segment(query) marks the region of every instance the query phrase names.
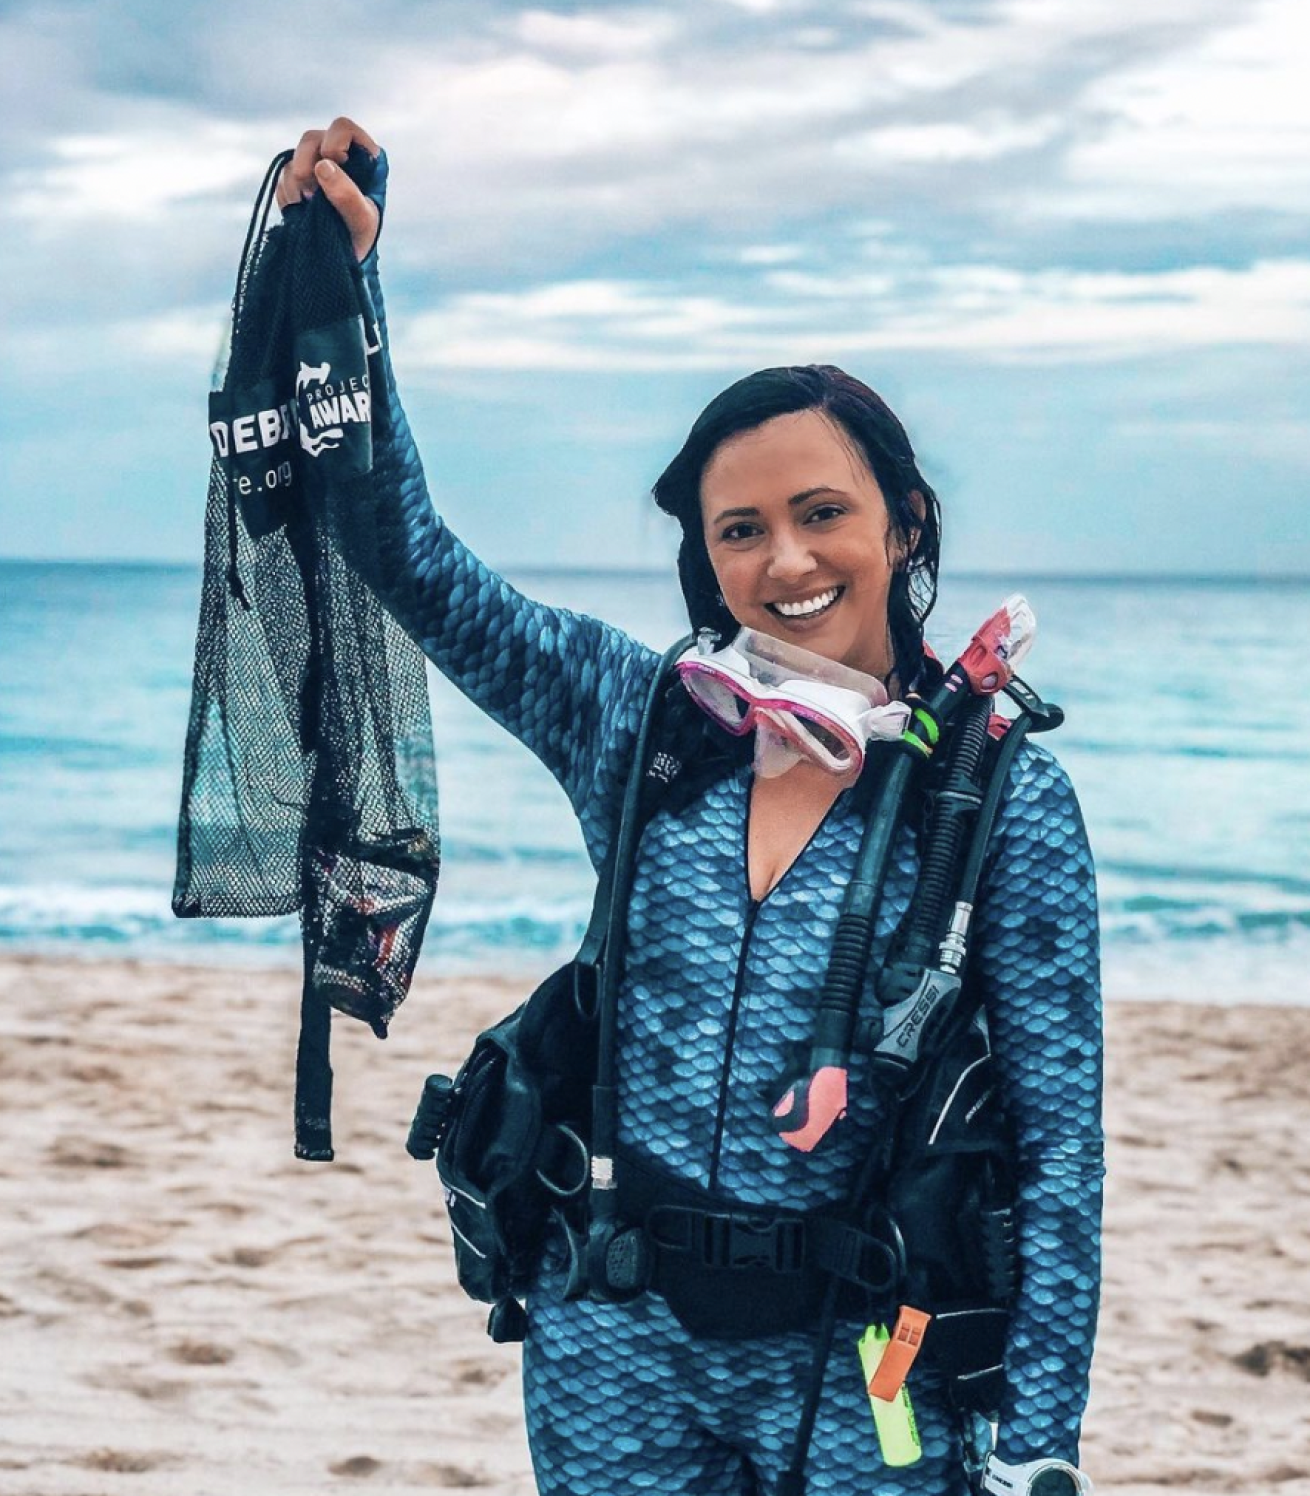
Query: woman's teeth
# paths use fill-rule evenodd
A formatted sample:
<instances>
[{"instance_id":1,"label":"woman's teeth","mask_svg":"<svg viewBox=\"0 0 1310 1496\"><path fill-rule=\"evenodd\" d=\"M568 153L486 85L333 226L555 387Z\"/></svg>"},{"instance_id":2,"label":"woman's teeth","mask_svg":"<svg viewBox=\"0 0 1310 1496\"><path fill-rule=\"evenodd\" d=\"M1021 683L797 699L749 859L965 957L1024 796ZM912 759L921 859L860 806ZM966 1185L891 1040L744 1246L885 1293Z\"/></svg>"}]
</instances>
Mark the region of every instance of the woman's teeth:
<instances>
[{"instance_id":1,"label":"woman's teeth","mask_svg":"<svg viewBox=\"0 0 1310 1496\"><path fill-rule=\"evenodd\" d=\"M768 605L772 611L785 618L796 619L804 619L811 618L827 610L840 596L842 590L839 586L802 602L780 602Z\"/></svg>"}]
</instances>

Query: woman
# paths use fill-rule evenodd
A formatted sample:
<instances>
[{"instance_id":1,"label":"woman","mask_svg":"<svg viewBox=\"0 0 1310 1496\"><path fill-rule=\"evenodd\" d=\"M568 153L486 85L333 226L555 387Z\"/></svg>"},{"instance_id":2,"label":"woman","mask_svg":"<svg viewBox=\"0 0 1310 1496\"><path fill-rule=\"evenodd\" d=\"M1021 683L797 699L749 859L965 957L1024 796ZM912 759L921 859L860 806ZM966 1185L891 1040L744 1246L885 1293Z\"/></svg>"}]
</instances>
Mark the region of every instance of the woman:
<instances>
[{"instance_id":1,"label":"woman","mask_svg":"<svg viewBox=\"0 0 1310 1496\"><path fill-rule=\"evenodd\" d=\"M865 817L850 779L804 759L768 776L732 754L710 763L652 816L640 843L632 887L619 1026L619 1135L628 1153L746 1206L807 1208L837 1199L885 1115L853 1056L849 1115L814 1154L783 1146L764 1099L812 1027L814 994ZM1096 1315L1101 1161L1098 959L1094 877L1078 807L1067 779L1046 750L1027 743L1014 763L992 843L972 944L1004 1097L1018 1134L1020 1291L1009 1322L1004 1401L990 1488L1015 1492L1077 1490L1073 1476L1031 1462L1075 1462ZM837 370L808 368L751 375L713 401L654 490L684 529L679 568L692 622L729 638L743 625L885 681L895 697L925 669L921 625L935 593L939 508L897 420L871 391ZM809 1375L813 1337L799 1333L730 1341L691 1335L655 1293L626 1304L563 1301L549 1269L532 1296L523 1368L529 1437L540 1490L555 1493L774 1491L785 1468ZM607 852L655 655L610 626L528 601L474 559L432 512L406 420L388 380L388 436L374 456L377 480L403 517L405 557L384 598L431 660L550 766L570 797L597 867ZM854 1342L839 1335L828 1362L807 1470L816 1491L957 1493L967 1487L961 1437L940 1379L917 1365L910 1377L923 1457L902 1469L882 1464ZM321 188L346 221L384 329L375 247L386 158L367 197L337 168L353 142L379 154L368 132L341 118L325 132L307 132L278 186L283 207ZM914 888L918 854L908 829L898 842L881 902L871 967L875 969Z\"/></svg>"}]
</instances>

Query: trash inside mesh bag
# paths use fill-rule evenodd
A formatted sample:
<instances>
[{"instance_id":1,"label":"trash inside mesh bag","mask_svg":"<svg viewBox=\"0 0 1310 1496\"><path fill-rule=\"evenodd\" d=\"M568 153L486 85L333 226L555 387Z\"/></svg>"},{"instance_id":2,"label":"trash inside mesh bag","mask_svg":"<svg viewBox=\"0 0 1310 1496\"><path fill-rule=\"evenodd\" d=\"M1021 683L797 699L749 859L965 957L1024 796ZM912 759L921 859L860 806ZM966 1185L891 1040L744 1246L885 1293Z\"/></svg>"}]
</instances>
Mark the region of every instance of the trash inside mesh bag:
<instances>
[{"instance_id":1,"label":"trash inside mesh bag","mask_svg":"<svg viewBox=\"0 0 1310 1496\"><path fill-rule=\"evenodd\" d=\"M371 398L383 377L374 314L344 226L322 193L286 212L282 225L266 229L277 178L290 151L274 158L255 205L238 276L226 364L220 362L209 410L213 451L205 526L205 563L185 763L173 910L181 917L276 915L300 911L305 965L296 1097L296 1154L311 1159L331 1159L329 1040L331 1007L366 1021L381 1038L408 989L433 901L440 864L432 734L423 657L362 580L398 540L388 532L372 487L373 434L387 407ZM366 191L376 164L356 146L345 168Z\"/></svg>"}]
</instances>

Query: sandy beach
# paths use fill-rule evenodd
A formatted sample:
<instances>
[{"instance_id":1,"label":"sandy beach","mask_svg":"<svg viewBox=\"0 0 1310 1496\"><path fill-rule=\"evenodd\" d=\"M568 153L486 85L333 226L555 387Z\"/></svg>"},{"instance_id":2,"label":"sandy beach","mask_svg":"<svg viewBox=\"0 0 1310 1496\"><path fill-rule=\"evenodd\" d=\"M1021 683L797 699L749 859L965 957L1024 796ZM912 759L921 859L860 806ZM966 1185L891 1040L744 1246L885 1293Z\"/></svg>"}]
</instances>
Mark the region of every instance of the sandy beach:
<instances>
[{"instance_id":1,"label":"sandy beach","mask_svg":"<svg viewBox=\"0 0 1310 1496\"><path fill-rule=\"evenodd\" d=\"M475 1031L518 1001L524 984L421 975L386 1044L347 1020L336 1025L336 1164L304 1165L291 1156L290 1121L297 990L296 975L6 958L0 965L0 1486L3 1496L232 1496L308 1496L325 1490L411 1492L474 1489L501 1496L534 1491L520 1418L517 1351L484 1338L484 1310L459 1295L434 1173L405 1156L403 1140L423 1075L457 1063ZM1103 1490L1137 1496L1160 1491L1310 1493L1310 1167L1303 1144L1310 1107L1310 1009L1109 1004L1107 1108L1109 1155L1105 1295L1083 1462Z\"/></svg>"}]
</instances>

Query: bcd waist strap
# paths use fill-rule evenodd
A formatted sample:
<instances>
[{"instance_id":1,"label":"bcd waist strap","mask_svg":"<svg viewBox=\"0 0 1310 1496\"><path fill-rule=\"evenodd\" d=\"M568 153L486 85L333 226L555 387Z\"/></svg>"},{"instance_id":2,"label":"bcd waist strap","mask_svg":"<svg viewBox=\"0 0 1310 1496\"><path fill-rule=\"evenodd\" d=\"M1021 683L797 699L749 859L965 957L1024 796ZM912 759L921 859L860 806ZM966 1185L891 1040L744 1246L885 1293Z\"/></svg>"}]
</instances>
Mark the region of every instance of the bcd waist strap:
<instances>
[{"instance_id":1,"label":"bcd waist strap","mask_svg":"<svg viewBox=\"0 0 1310 1496\"><path fill-rule=\"evenodd\" d=\"M851 1317L885 1314L895 1302L905 1271L903 1246L893 1222L881 1211L869 1212L861 1223L839 1217L832 1206L806 1212L768 1210L728 1200L676 1178L625 1151L619 1156L619 1213L625 1224L644 1233L650 1264L649 1287L663 1297L686 1329L709 1338L735 1339L811 1328L831 1274L843 1280Z\"/></svg>"},{"instance_id":2,"label":"bcd waist strap","mask_svg":"<svg viewBox=\"0 0 1310 1496\"><path fill-rule=\"evenodd\" d=\"M644 1237L652 1290L660 1294L686 1329L709 1338L733 1339L811 1329L831 1274L842 1281L838 1315L862 1324L893 1321L907 1288L906 1248L895 1219L880 1205L866 1210L863 1221L852 1221L832 1205L809 1212L769 1211L716 1197L623 1150L619 1158L620 1216ZM958 1301L934 1301L931 1325L925 1338L926 1361L951 1380L965 1404L995 1409L1004 1388L1002 1364L1008 1312L1002 1305Z\"/></svg>"},{"instance_id":3,"label":"bcd waist strap","mask_svg":"<svg viewBox=\"0 0 1310 1496\"><path fill-rule=\"evenodd\" d=\"M706 1210L677 1206L661 1206L649 1213L644 1226L654 1252L684 1254L692 1261L712 1270L763 1270L785 1278L815 1271L834 1275L883 1299L895 1293L905 1265L897 1234L889 1221L886 1235L877 1235L825 1214L762 1213L752 1210Z\"/></svg>"}]
</instances>

